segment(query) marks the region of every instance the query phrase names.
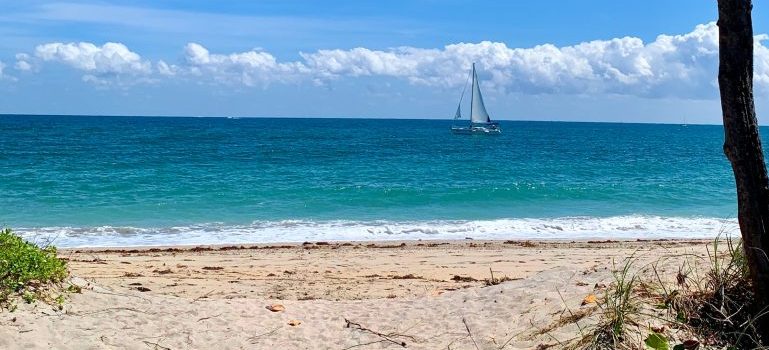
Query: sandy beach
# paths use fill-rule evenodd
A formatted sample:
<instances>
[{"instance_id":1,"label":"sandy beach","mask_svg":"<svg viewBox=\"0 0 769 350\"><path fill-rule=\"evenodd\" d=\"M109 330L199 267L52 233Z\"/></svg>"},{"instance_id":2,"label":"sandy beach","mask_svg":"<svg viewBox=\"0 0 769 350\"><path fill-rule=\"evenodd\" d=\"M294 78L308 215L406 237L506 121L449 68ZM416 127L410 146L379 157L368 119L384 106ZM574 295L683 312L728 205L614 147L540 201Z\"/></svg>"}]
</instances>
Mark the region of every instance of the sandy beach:
<instances>
[{"instance_id":1,"label":"sandy beach","mask_svg":"<svg viewBox=\"0 0 769 350\"><path fill-rule=\"evenodd\" d=\"M0 349L369 349L392 348L431 349L532 349L559 348L559 343L578 336L591 319L595 303L582 303L587 295L598 294L612 281L612 264L632 255L637 259L636 266L662 260L661 272L672 274L684 257L705 256L707 241L593 241L567 242L462 240L458 241L360 242L321 242L279 245L170 247L110 249L73 249L60 252L69 261L74 283L83 287L82 293L70 295L62 310L45 304L21 304L15 313L4 312L0 321ZM278 303L285 309L274 313L267 307ZM569 317L575 314L588 315L575 323ZM496 285L487 283L493 273Z\"/></svg>"}]
</instances>

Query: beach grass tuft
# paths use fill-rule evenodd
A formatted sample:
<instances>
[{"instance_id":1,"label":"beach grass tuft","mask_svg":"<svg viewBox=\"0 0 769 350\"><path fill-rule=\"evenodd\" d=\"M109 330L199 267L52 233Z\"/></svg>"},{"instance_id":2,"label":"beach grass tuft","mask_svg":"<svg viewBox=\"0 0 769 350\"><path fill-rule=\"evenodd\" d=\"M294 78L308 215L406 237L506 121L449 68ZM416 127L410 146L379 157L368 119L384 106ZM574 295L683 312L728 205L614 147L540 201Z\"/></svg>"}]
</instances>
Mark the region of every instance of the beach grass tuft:
<instances>
[{"instance_id":1,"label":"beach grass tuft","mask_svg":"<svg viewBox=\"0 0 769 350\"><path fill-rule=\"evenodd\" d=\"M691 331L709 345L730 348L764 348L768 339L762 339L757 320L766 317L767 311L757 308L747 261L741 240L718 236L708 249L706 271L700 278L691 279L685 274L680 273L676 278L679 287L675 302L670 304L676 315L677 320L691 327Z\"/></svg>"},{"instance_id":2,"label":"beach grass tuft","mask_svg":"<svg viewBox=\"0 0 769 350\"><path fill-rule=\"evenodd\" d=\"M767 349L766 340L761 337L760 322L763 317L769 317L767 310L759 310L756 306L747 262L741 240L719 236L708 247L706 256L692 256L671 276L661 275L657 265L665 263L662 259L641 267L634 267L634 257L627 258L623 265L614 269L614 280L599 302L599 319L588 335L589 341L583 341L575 348L592 349L630 349L642 339L647 349L694 349L702 345L706 348L731 349Z\"/></svg>"},{"instance_id":3,"label":"beach grass tuft","mask_svg":"<svg viewBox=\"0 0 769 350\"><path fill-rule=\"evenodd\" d=\"M61 295L53 296L51 286L61 282L68 276L67 264L57 256L57 251L54 246L40 247L23 239L9 229L0 229L0 309L14 309L13 298L18 297L28 303L43 299L47 301L59 303L63 302Z\"/></svg>"},{"instance_id":4,"label":"beach grass tuft","mask_svg":"<svg viewBox=\"0 0 769 350\"><path fill-rule=\"evenodd\" d=\"M599 349L607 348L615 349L625 342L626 334L628 325L637 325L641 302L635 292L639 287L639 275L635 273L633 267L635 259L632 255L619 267L613 261L613 275L614 281L601 299L597 304L599 308L601 317L593 332L593 340L590 344L590 348Z\"/></svg>"}]
</instances>

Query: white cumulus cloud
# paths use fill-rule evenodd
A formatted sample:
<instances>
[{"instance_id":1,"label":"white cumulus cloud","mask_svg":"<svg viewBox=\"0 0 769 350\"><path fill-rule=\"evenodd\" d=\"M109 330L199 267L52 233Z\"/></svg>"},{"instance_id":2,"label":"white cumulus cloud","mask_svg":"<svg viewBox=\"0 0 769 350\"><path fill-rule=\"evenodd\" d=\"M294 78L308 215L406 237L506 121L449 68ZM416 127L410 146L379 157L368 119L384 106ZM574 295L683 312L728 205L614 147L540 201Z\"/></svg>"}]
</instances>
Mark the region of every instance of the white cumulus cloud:
<instances>
[{"instance_id":1,"label":"white cumulus cloud","mask_svg":"<svg viewBox=\"0 0 769 350\"><path fill-rule=\"evenodd\" d=\"M495 89L527 93L610 93L652 96L674 95L689 97L713 94L718 61L718 29L715 22L696 26L692 32L681 35L660 35L653 42L645 43L640 38L628 37L586 42L575 45L558 47L549 43L529 48L511 48L500 42L463 43L448 45L441 49L424 49L404 47L381 51L358 48L350 50L324 50L302 55L307 67L320 77L362 76L389 76L407 79L413 83L434 86L451 86L465 84L468 66L476 62L487 85ZM757 57L767 56L765 47L757 44ZM768 64L756 61L757 72L767 69Z\"/></svg>"},{"instance_id":2,"label":"white cumulus cloud","mask_svg":"<svg viewBox=\"0 0 769 350\"><path fill-rule=\"evenodd\" d=\"M754 43L754 84L765 88L769 87L769 48L763 45L763 41L767 40L769 39L769 35L764 34L756 36Z\"/></svg>"},{"instance_id":3,"label":"white cumulus cloud","mask_svg":"<svg viewBox=\"0 0 769 350\"><path fill-rule=\"evenodd\" d=\"M24 71L30 71L34 68L31 62L31 58L28 54L22 53L20 53L15 56L16 60L16 64L14 66L17 70Z\"/></svg>"},{"instance_id":4,"label":"white cumulus cloud","mask_svg":"<svg viewBox=\"0 0 769 350\"><path fill-rule=\"evenodd\" d=\"M298 79L309 72L303 64L298 62L281 63L271 54L257 49L244 52L227 54L213 54L205 47L196 43L190 43L185 46L183 67L178 68L195 75L208 75L221 82L233 83L241 83L247 86L263 85L274 81L285 82Z\"/></svg>"},{"instance_id":5,"label":"white cumulus cloud","mask_svg":"<svg viewBox=\"0 0 769 350\"><path fill-rule=\"evenodd\" d=\"M439 48L400 47L382 50L364 48L319 50L314 52L301 52L297 60L281 61L269 52L259 49L230 53L215 53L198 43L188 43L184 48L182 58L173 64L163 60L150 62L120 43L107 43L101 46L90 43L51 43L40 45L35 49L34 56L19 53L15 67L19 70L37 70L38 65L45 62L59 62L86 72L83 80L103 84L111 79L126 82L133 76L135 81L152 82L162 79L183 79L250 86L265 86L272 83L310 82L324 84L340 79L367 76L400 79L416 85L453 89L466 83L470 65L476 62L485 89L491 93L556 94L616 94L649 97L717 98L718 28L714 21L696 26L691 32L677 35L662 34L647 43L635 36L591 41L565 46L543 44L527 48L512 48L501 42L456 43ZM760 92L769 88L769 49L763 43L769 36L764 34L755 36L755 83Z\"/></svg>"},{"instance_id":6,"label":"white cumulus cloud","mask_svg":"<svg viewBox=\"0 0 769 350\"><path fill-rule=\"evenodd\" d=\"M86 42L78 43L49 43L37 46L35 50L35 56L43 61L50 62L59 62L87 72L91 75L95 74L106 75L133 74L149 74L151 70L151 62L142 59L140 55L130 50L124 44L108 42L101 46Z\"/></svg>"},{"instance_id":7,"label":"white cumulus cloud","mask_svg":"<svg viewBox=\"0 0 769 350\"><path fill-rule=\"evenodd\" d=\"M714 22L696 26L690 33L678 35L660 35L650 42L634 37L626 37L592 41L561 47L550 44L543 44L528 48L512 48L501 42L457 43L434 49L401 47L384 50L375 50L364 48L320 50L309 53L300 53L301 61L280 62L268 52L257 50L226 54L214 54L200 44L191 43L186 46L184 60L180 68L201 76L210 76L219 81L241 82L246 85L253 85L258 82L287 81L302 79L325 82L346 77L375 76L403 79L413 84L437 87L455 87L466 83L470 64L476 62L486 89L504 92L578 94L618 94L653 97L711 98L717 96L718 28ZM756 82L760 89L769 87L769 51L760 41L766 39L765 35L756 37Z\"/></svg>"}]
</instances>

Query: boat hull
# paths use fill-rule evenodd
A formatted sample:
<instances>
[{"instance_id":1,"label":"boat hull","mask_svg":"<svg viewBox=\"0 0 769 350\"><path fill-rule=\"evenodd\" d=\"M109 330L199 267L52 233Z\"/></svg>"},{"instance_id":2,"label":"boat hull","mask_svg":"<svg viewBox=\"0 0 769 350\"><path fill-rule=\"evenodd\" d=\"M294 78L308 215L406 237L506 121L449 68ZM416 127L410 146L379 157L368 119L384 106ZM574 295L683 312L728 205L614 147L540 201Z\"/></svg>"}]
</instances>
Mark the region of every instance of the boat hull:
<instances>
[{"instance_id":1,"label":"boat hull","mask_svg":"<svg viewBox=\"0 0 769 350\"><path fill-rule=\"evenodd\" d=\"M453 126L451 130L453 134L474 135L501 135L501 130L498 125L494 124L490 124L488 125L472 125L467 127L463 127Z\"/></svg>"}]
</instances>

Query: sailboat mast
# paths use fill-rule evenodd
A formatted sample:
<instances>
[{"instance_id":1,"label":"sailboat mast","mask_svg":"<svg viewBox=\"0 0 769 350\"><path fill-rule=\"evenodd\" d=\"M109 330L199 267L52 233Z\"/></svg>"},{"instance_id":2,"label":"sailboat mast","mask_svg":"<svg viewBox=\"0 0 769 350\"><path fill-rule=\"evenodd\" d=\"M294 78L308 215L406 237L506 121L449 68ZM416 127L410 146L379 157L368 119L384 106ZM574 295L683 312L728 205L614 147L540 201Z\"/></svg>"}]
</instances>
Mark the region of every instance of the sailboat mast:
<instances>
[{"instance_id":1,"label":"sailboat mast","mask_svg":"<svg viewBox=\"0 0 769 350\"><path fill-rule=\"evenodd\" d=\"M474 94L474 90L476 75L475 67L475 63L473 61L472 66L472 79L471 86L474 88L471 88L471 97L470 116L470 120L471 124L473 123L472 118L473 120L473 114L474 108L473 110Z\"/></svg>"}]
</instances>

